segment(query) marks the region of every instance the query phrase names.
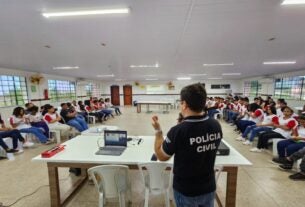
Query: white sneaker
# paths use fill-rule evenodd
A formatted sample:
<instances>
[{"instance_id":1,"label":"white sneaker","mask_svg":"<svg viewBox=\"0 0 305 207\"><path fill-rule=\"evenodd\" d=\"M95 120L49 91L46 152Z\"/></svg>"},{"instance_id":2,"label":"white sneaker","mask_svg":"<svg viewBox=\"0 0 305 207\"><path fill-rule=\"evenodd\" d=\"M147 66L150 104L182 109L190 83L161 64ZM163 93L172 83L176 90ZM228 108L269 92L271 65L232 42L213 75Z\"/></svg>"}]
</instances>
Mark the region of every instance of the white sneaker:
<instances>
[{"instance_id":1,"label":"white sneaker","mask_svg":"<svg viewBox=\"0 0 305 207\"><path fill-rule=\"evenodd\" d=\"M242 143L245 145L253 145L251 144L253 143L248 140L247 140Z\"/></svg>"},{"instance_id":2,"label":"white sneaker","mask_svg":"<svg viewBox=\"0 0 305 207\"><path fill-rule=\"evenodd\" d=\"M18 149L18 152L14 153L16 154L20 154L24 152L24 150L22 149Z\"/></svg>"},{"instance_id":3,"label":"white sneaker","mask_svg":"<svg viewBox=\"0 0 305 207\"><path fill-rule=\"evenodd\" d=\"M240 136L235 139L238 141L246 141L244 140L246 139L241 136Z\"/></svg>"},{"instance_id":4,"label":"white sneaker","mask_svg":"<svg viewBox=\"0 0 305 207\"><path fill-rule=\"evenodd\" d=\"M23 147L31 147L35 144L33 143L28 141L24 143L23 142Z\"/></svg>"},{"instance_id":5,"label":"white sneaker","mask_svg":"<svg viewBox=\"0 0 305 207\"><path fill-rule=\"evenodd\" d=\"M262 152L262 150L255 147L255 148L250 149L250 152L258 152L258 153Z\"/></svg>"}]
</instances>

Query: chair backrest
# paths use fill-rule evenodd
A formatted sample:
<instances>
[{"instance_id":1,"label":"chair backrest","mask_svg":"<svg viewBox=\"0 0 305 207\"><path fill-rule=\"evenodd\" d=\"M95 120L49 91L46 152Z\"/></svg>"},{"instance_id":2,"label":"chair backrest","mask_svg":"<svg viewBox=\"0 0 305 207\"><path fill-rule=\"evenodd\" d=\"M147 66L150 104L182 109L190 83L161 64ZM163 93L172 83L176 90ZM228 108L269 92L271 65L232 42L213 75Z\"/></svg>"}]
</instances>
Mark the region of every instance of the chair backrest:
<instances>
[{"instance_id":1,"label":"chair backrest","mask_svg":"<svg viewBox=\"0 0 305 207\"><path fill-rule=\"evenodd\" d=\"M164 189L168 189L170 186L170 182L172 175L172 165L167 163L155 162L151 163L148 163L138 164L139 168L144 180L145 187L149 188L152 192L155 191L159 191ZM146 171L143 171L145 167ZM169 167L170 171L166 169L168 169Z\"/></svg>"},{"instance_id":2,"label":"chair backrest","mask_svg":"<svg viewBox=\"0 0 305 207\"><path fill-rule=\"evenodd\" d=\"M118 194L122 192L127 191L130 187L128 168L127 166L119 165L105 165L101 166L98 166L88 169L88 172L92 179L96 187L99 192L104 194L105 198L113 198L118 197Z\"/></svg>"}]
</instances>

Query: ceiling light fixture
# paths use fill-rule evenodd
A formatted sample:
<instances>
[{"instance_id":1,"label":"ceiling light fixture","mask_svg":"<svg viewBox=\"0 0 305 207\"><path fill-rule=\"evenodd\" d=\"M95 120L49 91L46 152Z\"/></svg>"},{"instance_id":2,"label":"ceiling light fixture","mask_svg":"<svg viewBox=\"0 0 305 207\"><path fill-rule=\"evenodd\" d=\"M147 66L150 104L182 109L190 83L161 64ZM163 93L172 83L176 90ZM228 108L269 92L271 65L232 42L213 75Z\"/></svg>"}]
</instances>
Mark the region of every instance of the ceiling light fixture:
<instances>
[{"instance_id":1,"label":"ceiling light fixture","mask_svg":"<svg viewBox=\"0 0 305 207\"><path fill-rule=\"evenodd\" d=\"M203 64L204 67L208 67L219 66L234 66L234 65L233 61L232 63L223 63L209 64Z\"/></svg>"},{"instance_id":2,"label":"ceiling light fixture","mask_svg":"<svg viewBox=\"0 0 305 207\"><path fill-rule=\"evenodd\" d=\"M274 65L289 64L294 64L297 62L295 61L282 61L274 62L270 61L272 62L263 62L264 65Z\"/></svg>"},{"instance_id":3,"label":"ceiling light fixture","mask_svg":"<svg viewBox=\"0 0 305 207\"><path fill-rule=\"evenodd\" d=\"M97 77L114 77L114 74L107 74L105 75L97 75Z\"/></svg>"},{"instance_id":4,"label":"ceiling light fixture","mask_svg":"<svg viewBox=\"0 0 305 207\"><path fill-rule=\"evenodd\" d=\"M233 75L231 76L237 75L241 75L241 73L224 73L221 75L226 76L230 76Z\"/></svg>"},{"instance_id":5,"label":"ceiling light fixture","mask_svg":"<svg viewBox=\"0 0 305 207\"><path fill-rule=\"evenodd\" d=\"M144 80L151 81L155 81L159 79L156 78L148 78Z\"/></svg>"},{"instance_id":6,"label":"ceiling light fixture","mask_svg":"<svg viewBox=\"0 0 305 207\"><path fill-rule=\"evenodd\" d=\"M46 13L42 13L43 16L47 18L54 17L60 17L73 16L77 16L94 15L98 15L115 14L126 14L130 12L130 9L128 8L121 8L119 9L113 9L95 10L90 10L76 11L58 12Z\"/></svg>"},{"instance_id":7,"label":"ceiling light fixture","mask_svg":"<svg viewBox=\"0 0 305 207\"><path fill-rule=\"evenodd\" d=\"M189 74L189 76L206 76L208 74Z\"/></svg>"},{"instance_id":8,"label":"ceiling light fixture","mask_svg":"<svg viewBox=\"0 0 305 207\"><path fill-rule=\"evenodd\" d=\"M68 70L75 69L79 69L79 66L62 66L60 67L53 67L53 70Z\"/></svg>"},{"instance_id":9,"label":"ceiling light fixture","mask_svg":"<svg viewBox=\"0 0 305 207\"><path fill-rule=\"evenodd\" d=\"M178 77L177 80L191 80L191 77Z\"/></svg>"},{"instance_id":10,"label":"ceiling light fixture","mask_svg":"<svg viewBox=\"0 0 305 207\"><path fill-rule=\"evenodd\" d=\"M220 80L224 78L216 77L212 77L207 79L214 80Z\"/></svg>"},{"instance_id":11,"label":"ceiling light fixture","mask_svg":"<svg viewBox=\"0 0 305 207\"><path fill-rule=\"evenodd\" d=\"M133 68L158 68L161 66L157 63L153 65L131 65L128 67Z\"/></svg>"},{"instance_id":12,"label":"ceiling light fixture","mask_svg":"<svg viewBox=\"0 0 305 207\"><path fill-rule=\"evenodd\" d=\"M305 0L284 0L282 3L282 5L292 5L305 4Z\"/></svg>"}]
</instances>

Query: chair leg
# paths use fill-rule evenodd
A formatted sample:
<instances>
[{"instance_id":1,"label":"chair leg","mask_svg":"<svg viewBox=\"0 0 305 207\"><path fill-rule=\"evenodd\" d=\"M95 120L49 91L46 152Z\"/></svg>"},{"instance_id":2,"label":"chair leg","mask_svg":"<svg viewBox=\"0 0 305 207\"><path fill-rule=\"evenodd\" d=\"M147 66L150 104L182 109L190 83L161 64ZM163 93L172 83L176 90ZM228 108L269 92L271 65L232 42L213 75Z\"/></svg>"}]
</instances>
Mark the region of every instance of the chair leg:
<instances>
[{"instance_id":1,"label":"chair leg","mask_svg":"<svg viewBox=\"0 0 305 207\"><path fill-rule=\"evenodd\" d=\"M103 207L104 205L105 204L106 204L103 194L104 193L100 193L99 196L99 207Z\"/></svg>"},{"instance_id":2,"label":"chair leg","mask_svg":"<svg viewBox=\"0 0 305 207\"><path fill-rule=\"evenodd\" d=\"M169 192L167 189L164 194L165 201L165 205L166 207L170 207L170 203Z\"/></svg>"},{"instance_id":3,"label":"chair leg","mask_svg":"<svg viewBox=\"0 0 305 207\"><path fill-rule=\"evenodd\" d=\"M145 200L144 207L148 207L149 199L149 189L145 189Z\"/></svg>"}]
</instances>

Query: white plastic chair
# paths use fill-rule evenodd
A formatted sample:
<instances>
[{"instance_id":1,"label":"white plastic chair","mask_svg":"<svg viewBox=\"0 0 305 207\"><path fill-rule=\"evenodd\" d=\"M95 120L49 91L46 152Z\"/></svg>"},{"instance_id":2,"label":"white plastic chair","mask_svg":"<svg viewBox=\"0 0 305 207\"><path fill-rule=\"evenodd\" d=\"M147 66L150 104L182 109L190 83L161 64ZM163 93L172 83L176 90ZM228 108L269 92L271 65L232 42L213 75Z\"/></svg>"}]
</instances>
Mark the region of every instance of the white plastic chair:
<instances>
[{"instance_id":1,"label":"white plastic chair","mask_svg":"<svg viewBox=\"0 0 305 207\"><path fill-rule=\"evenodd\" d=\"M52 134L55 134L56 143L59 144L61 143L61 135L60 130L50 129L49 130L49 137L52 138Z\"/></svg>"},{"instance_id":2,"label":"white plastic chair","mask_svg":"<svg viewBox=\"0 0 305 207\"><path fill-rule=\"evenodd\" d=\"M278 156L277 144L280 140L281 141L285 139L275 138L277 139L272 139L273 144L272 148L273 147L272 153L273 151L273 156L276 157Z\"/></svg>"},{"instance_id":3,"label":"white plastic chair","mask_svg":"<svg viewBox=\"0 0 305 207\"><path fill-rule=\"evenodd\" d=\"M127 166L119 165L102 165L104 166L99 166L88 169L88 173L92 179L99 193L99 207L103 207L104 204L106 204L106 198L119 198L120 207L125 207L125 196L127 195L128 202L130 202L130 196L131 190L129 178L129 172Z\"/></svg>"},{"instance_id":4,"label":"white plastic chair","mask_svg":"<svg viewBox=\"0 0 305 207\"><path fill-rule=\"evenodd\" d=\"M141 173L144 181L145 187L145 202L144 207L148 207L149 199L149 194L164 194L165 198L165 203L166 207L170 206L169 192L170 188L170 182L172 175L172 166L171 164L155 162L153 163L148 163L138 164ZM170 168L170 172L165 169ZM145 167L146 171L143 170Z\"/></svg>"}]
</instances>

